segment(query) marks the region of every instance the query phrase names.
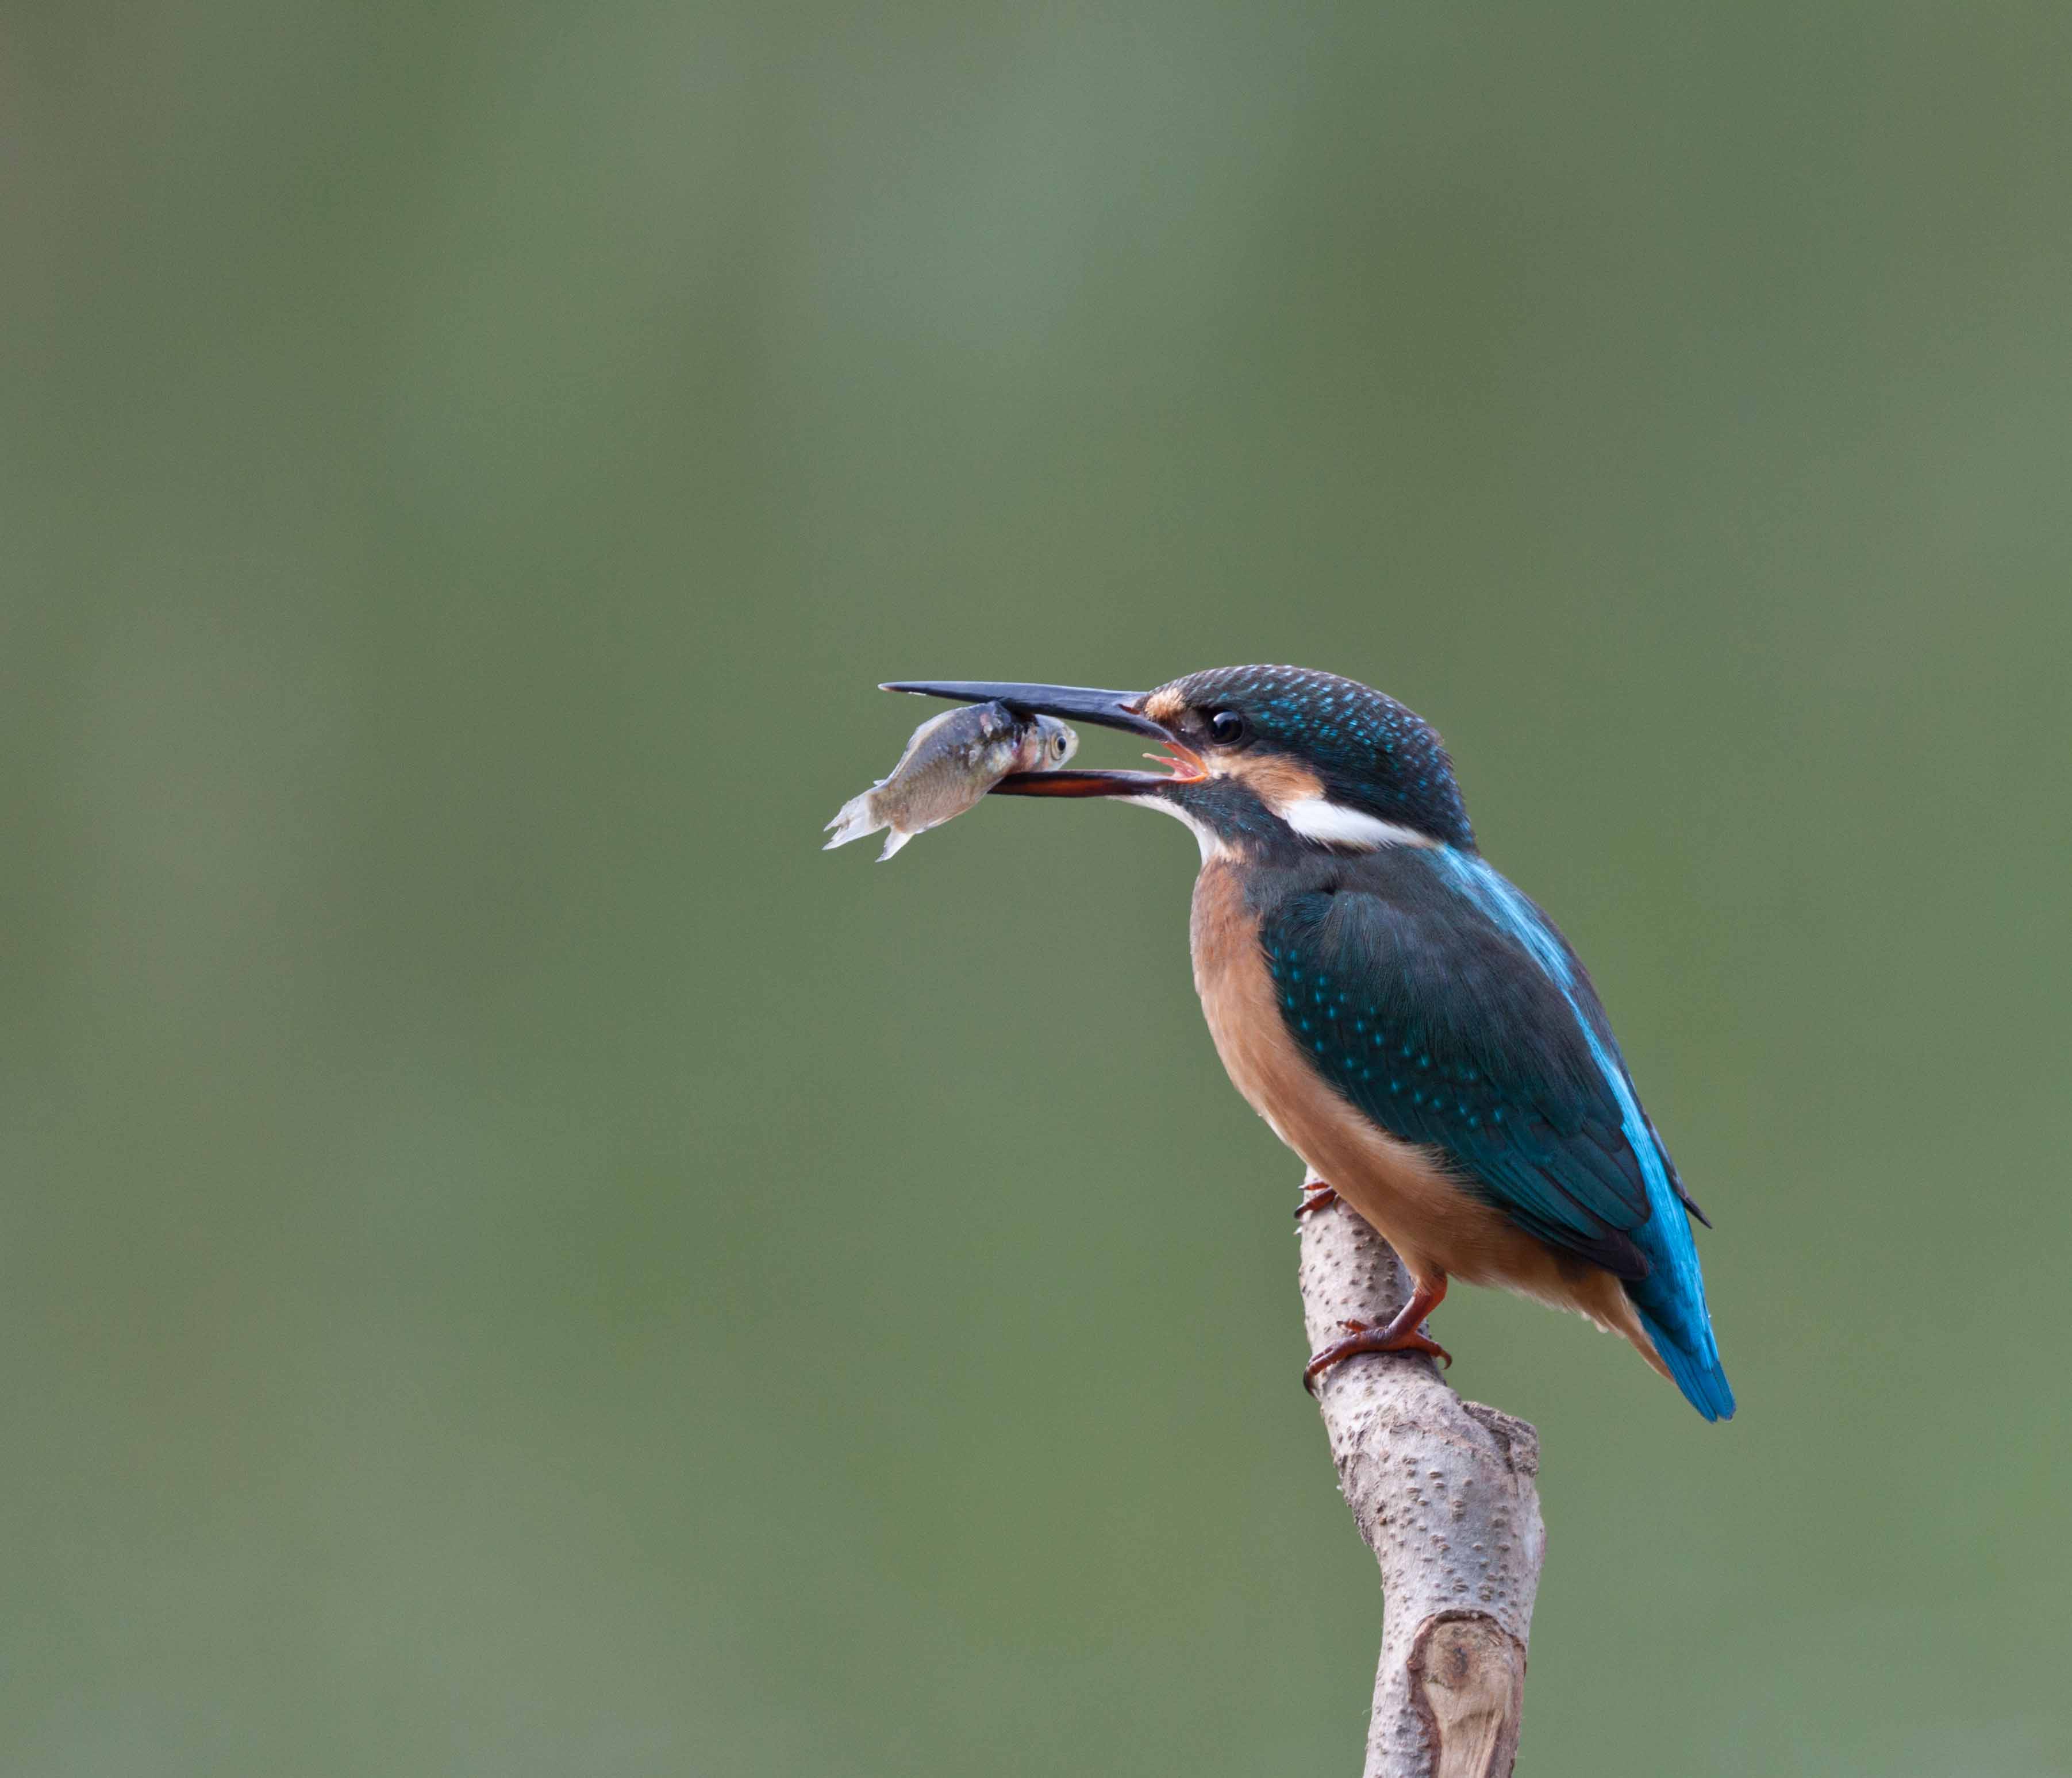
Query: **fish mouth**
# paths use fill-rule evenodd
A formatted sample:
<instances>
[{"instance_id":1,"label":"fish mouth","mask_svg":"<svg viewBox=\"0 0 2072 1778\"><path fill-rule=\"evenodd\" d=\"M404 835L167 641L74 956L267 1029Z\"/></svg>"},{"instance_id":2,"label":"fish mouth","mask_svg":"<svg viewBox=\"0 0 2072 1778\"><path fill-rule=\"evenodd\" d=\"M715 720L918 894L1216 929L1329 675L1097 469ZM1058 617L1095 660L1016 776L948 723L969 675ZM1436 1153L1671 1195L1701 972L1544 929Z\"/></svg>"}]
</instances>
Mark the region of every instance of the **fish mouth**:
<instances>
[{"instance_id":1,"label":"fish mouth","mask_svg":"<svg viewBox=\"0 0 2072 1778\"><path fill-rule=\"evenodd\" d=\"M993 786L992 794L1053 797L1137 797L1161 794L1174 785L1201 782L1210 775L1202 760L1171 730L1144 713L1149 693L1018 682L891 682L880 686L885 691L940 697L965 703L1000 701L1018 713L1051 715L1149 737L1158 741L1166 751L1144 756L1168 769L1156 772L1087 769L1016 773Z\"/></svg>"}]
</instances>

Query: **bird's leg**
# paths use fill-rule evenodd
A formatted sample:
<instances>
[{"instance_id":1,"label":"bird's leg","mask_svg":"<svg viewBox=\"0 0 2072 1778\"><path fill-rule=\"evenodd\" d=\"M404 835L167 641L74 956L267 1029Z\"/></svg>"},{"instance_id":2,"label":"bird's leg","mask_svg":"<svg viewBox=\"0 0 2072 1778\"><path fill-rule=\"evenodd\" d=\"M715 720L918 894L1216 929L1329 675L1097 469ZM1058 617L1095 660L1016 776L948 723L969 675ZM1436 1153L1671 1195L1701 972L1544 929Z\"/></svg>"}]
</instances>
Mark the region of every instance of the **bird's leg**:
<instances>
[{"instance_id":1,"label":"bird's leg","mask_svg":"<svg viewBox=\"0 0 2072 1778\"><path fill-rule=\"evenodd\" d=\"M1338 1201L1338 1194L1331 1186L1320 1181L1305 1179L1302 1189L1307 1194L1293 1214L1298 1219L1321 1209Z\"/></svg>"},{"instance_id":2,"label":"bird's leg","mask_svg":"<svg viewBox=\"0 0 2072 1778\"><path fill-rule=\"evenodd\" d=\"M1416 1279L1412 1298L1384 1328L1352 1320L1342 1324L1350 1335L1311 1358L1304 1372L1304 1385L1314 1394L1318 1377L1348 1358L1363 1354L1409 1351L1437 1357L1450 1367L1451 1354L1416 1328L1443 1300L1447 1290L1447 1277L1441 1272L1433 1279Z\"/></svg>"}]
</instances>

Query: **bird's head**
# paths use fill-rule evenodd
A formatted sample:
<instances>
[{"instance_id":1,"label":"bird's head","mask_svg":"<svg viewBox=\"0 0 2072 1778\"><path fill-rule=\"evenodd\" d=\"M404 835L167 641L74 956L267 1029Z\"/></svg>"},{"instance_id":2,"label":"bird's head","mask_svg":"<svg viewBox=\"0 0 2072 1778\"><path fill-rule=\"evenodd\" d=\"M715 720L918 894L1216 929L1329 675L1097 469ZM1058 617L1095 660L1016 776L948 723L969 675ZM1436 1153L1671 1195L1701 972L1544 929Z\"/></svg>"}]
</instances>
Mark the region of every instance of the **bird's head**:
<instances>
[{"instance_id":1,"label":"bird's head","mask_svg":"<svg viewBox=\"0 0 2072 1778\"><path fill-rule=\"evenodd\" d=\"M1446 752L1435 729L1399 702L1359 683L1321 671L1284 666L1244 666L1199 671L1143 693L1047 685L982 682L898 682L885 688L976 701L996 698L1015 708L1134 732L1162 742L1166 772L1057 771L1011 777L996 787L1000 795L1115 797L1165 809L1188 822L1208 851L1297 844L1359 848L1393 844L1474 845L1473 837Z\"/></svg>"}]
</instances>

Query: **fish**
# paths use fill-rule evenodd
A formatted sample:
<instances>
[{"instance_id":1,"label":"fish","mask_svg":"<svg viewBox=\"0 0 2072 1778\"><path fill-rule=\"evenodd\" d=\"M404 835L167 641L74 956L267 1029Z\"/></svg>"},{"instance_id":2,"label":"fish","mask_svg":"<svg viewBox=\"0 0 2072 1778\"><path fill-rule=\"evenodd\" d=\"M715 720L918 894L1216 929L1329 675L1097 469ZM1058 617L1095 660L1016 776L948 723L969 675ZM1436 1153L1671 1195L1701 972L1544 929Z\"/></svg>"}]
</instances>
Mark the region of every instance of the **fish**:
<instances>
[{"instance_id":1,"label":"fish","mask_svg":"<svg viewBox=\"0 0 2072 1778\"><path fill-rule=\"evenodd\" d=\"M822 849L831 849L889 827L890 833L878 861L889 860L913 837L970 809L1001 779L1013 773L1055 770L1072 758L1079 740L1074 729L1050 716L1020 716L1004 703L997 701L961 706L933 717L915 730L890 774L845 803L823 829L834 833Z\"/></svg>"}]
</instances>

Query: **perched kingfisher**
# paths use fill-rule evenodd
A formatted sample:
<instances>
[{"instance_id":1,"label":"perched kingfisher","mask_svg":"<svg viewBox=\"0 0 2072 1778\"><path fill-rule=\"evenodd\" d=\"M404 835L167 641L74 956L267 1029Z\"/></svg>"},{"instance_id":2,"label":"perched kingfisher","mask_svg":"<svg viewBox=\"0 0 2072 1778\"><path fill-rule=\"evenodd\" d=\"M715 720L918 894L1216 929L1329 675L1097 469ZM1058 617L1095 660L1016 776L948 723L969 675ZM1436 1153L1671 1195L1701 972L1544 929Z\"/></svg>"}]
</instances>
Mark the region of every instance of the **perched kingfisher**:
<instances>
[{"instance_id":1,"label":"perched kingfisher","mask_svg":"<svg viewBox=\"0 0 2072 1778\"><path fill-rule=\"evenodd\" d=\"M1196 835L1202 862L1192 898L1191 947L1195 982L1221 1061L1238 1090L1322 1182L1307 1209L1337 1193L1389 1242L1412 1279L1413 1296L1386 1327L1347 1323L1349 1337L1311 1359L1305 1381L1359 1353L1412 1351L1450 1357L1418 1329L1457 1276L1573 1310L1626 1338L1709 1420L1731 1417L1735 1403L1715 1345L1689 1214L1704 1222L1641 1103L1605 1014L1579 959L1547 916L1480 856L1445 749L1433 728L1396 700L1349 679L1292 667L1241 666L1195 672L1145 693L1017 683L900 681L884 688L1116 727L1160 741L1161 772L1066 770L1006 778L995 794L1117 799L1175 815Z\"/></svg>"}]
</instances>

